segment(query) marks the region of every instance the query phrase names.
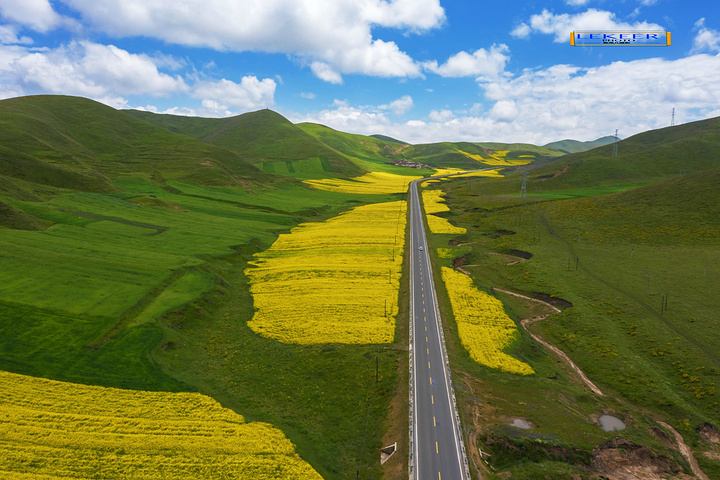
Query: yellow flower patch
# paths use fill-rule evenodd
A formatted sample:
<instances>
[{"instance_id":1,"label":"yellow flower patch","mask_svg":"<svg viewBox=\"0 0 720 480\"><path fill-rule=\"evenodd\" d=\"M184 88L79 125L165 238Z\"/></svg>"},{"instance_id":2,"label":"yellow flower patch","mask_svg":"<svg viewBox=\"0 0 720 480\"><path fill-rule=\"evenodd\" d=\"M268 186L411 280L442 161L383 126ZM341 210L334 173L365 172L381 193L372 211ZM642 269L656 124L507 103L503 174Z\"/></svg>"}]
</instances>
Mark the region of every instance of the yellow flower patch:
<instances>
[{"instance_id":1,"label":"yellow flower patch","mask_svg":"<svg viewBox=\"0 0 720 480\"><path fill-rule=\"evenodd\" d=\"M303 181L317 189L336 192L362 194L385 194L402 193L407 192L409 183L415 180L422 178L421 176L410 176L398 175L382 172L371 172L356 178L350 179L333 179L307 180Z\"/></svg>"},{"instance_id":2,"label":"yellow flower patch","mask_svg":"<svg viewBox=\"0 0 720 480\"><path fill-rule=\"evenodd\" d=\"M440 190L423 190L422 193L423 202L426 214L426 218L429 228L432 233L443 234L459 234L466 233L466 229L461 227L456 227L451 224L444 218L438 217L431 214L449 211L442 198L444 193Z\"/></svg>"},{"instance_id":3,"label":"yellow flower patch","mask_svg":"<svg viewBox=\"0 0 720 480\"><path fill-rule=\"evenodd\" d=\"M471 154L464 151L458 150L458 152L481 163L493 166L507 166L524 165L530 163L532 160L508 160L505 158L509 151L497 151L488 154L488 158L485 158L478 154Z\"/></svg>"},{"instance_id":4,"label":"yellow flower patch","mask_svg":"<svg viewBox=\"0 0 720 480\"><path fill-rule=\"evenodd\" d=\"M278 479L321 480L320 475L295 453L295 447L280 430L264 423L246 423L243 417L223 407L211 398L197 393L148 392L89 386L37 378L0 371L0 471L9 478L64 478L145 479L250 478L264 480Z\"/></svg>"},{"instance_id":5,"label":"yellow flower patch","mask_svg":"<svg viewBox=\"0 0 720 480\"><path fill-rule=\"evenodd\" d=\"M468 352L473 360L488 367L511 373L526 375L535 373L533 369L526 363L520 361L504 352L519 336L516 325L505 313L502 302L475 287L470 277L447 267L442 267L442 277L448 293L461 342Z\"/></svg>"},{"instance_id":6,"label":"yellow flower patch","mask_svg":"<svg viewBox=\"0 0 720 480\"><path fill-rule=\"evenodd\" d=\"M398 201L358 207L323 222L301 224L289 233L280 235L268 250L256 254L245 273L249 278L256 313L248 324L256 333L286 343L309 344L333 343L356 344L391 343L395 335L395 319L398 309L398 294L402 263L406 217L406 201Z\"/></svg>"},{"instance_id":7,"label":"yellow flower patch","mask_svg":"<svg viewBox=\"0 0 720 480\"><path fill-rule=\"evenodd\" d=\"M467 171L466 170L455 168L438 168L440 169L435 169L435 173L432 175L435 176L446 175L451 174L455 174L460 172Z\"/></svg>"}]
</instances>

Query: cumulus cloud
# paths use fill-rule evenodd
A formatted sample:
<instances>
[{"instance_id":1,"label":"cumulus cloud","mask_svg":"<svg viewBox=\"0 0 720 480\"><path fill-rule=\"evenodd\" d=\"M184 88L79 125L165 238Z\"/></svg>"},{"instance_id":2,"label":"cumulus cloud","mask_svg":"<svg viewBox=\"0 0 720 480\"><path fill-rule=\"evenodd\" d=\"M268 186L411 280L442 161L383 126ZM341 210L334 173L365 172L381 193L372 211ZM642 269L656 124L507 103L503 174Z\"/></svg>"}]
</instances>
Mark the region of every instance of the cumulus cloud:
<instances>
[{"instance_id":1,"label":"cumulus cloud","mask_svg":"<svg viewBox=\"0 0 720 480\"><path fill-rule=\"evenodd\" d=\"M5 25L0 25L0 44L6 45L15 44L31 44L33 43L32 39L26 36L18 37L17 30L13 26Z\"/></svg>"},{"instance_id":2,"label":"cumulus cloud","mask_svg":"<svg viewBox=\"0 0 720 480\"><path fill-rule=\"evenodd\" d=\"M425 69L444 77L460 77L471 76L494 77L498 76L503 71L509 59L509 48L504 44L495 44L488 50L481 48L477 50L472 54L462 51L452 56L443 64L438 66L436 61L426 62L422 65Z\"/></svg>"},{"instance_id":3,"label":"cumulus cloud","mask_svg":"<svg viewBox=\"0 0 720 480\"><path fill-rule=\"evenodd\" d=\"M432 121L437 122L446 122L454 117L453 111L446 109L440 110L431 110L428 116Z\"/></svg>"},{"instance_id":4,"label":"cumulus cloud","mask_svg":"<svg viewBox=\"0 0 720 480\"><path fill-rule=\"evenodd\" d=\"M24 92L31 93L53 93L81 95L101 100L114 105L122 104L121 95L133 95L146 94L159 96L187 90L187 86L181 78L159 72L156 66L149 57L130 53L111 45L107 46L89 42L74 42L51 50L35 51L25 48L4 48L0 57L0 71Z\"/></svg>"},{"instance_id":5,"label":"cumulus cloud","mask_svg":"<svg viewBox=\"0 0 720 480\"><path fill-rule=\"evenodd\" d=\"M314 0L249 0L242 2L231 0L187 0L180 2L165 0L103 0L64 0L80 14L84 22L97 29L116 36L146 36L181 45L236 51L256 51L288 54L297 57L321 79L334 83L341 83L341 74L354 73L386 77L419 76L420 67L394 43L372 38L373 26L401 29L406 32L422 32L439 26L444 22L445 14L438 0L334 0L330 2L318 2Z\"/></svg>"},{"instance_id":6,"label":"cumulus cloud","mask_svg":"<svg viewBox=\"0 0 720 480\"><path fill-rule=\"evenodd\" d=\"M194 85L192 96L203 100L203 108L214 112L213 116L224 116L221 111L227 111L228 106L245 109L267 107L273 104L276 81L268 78L261 80L254 76L244 76L239 83L224 79L217 81L203 81Z\"/></svg>"},{"instance_id":7,"label":"cumulus cloud","mask_svg":"<svg viewBox=\"0 0 720 480\"><path fill-rule=\"evenodd\" d=\"M0 0L0 13L7 19L26 26L40 32L46 32L64 24L74 23L69 19L63 17L55 12L48 0Z\"/></svg>"},{"instance_id":8,"label":"cumulus cloud","mask_svg":"<svg viewBox=\"0 0 720 480\"><path fill-rule=\"evenodd\" d=\"M571 31L595 30L593 31L614 30L663 30L663 27L657 24L646 22L639 22L629 23L616 20L615 16L612 12L593 9L589 9L584 12L576 14L554 14L547 10L543 10L540 14L532 15L527 23L522 23L511 30L511 35L520 38L528 37L533 32L555 35L554 42L561 43L569 41Z\"/></svg>"},{"instance_id":9,"label":"cumulus cloud","mask_svg":"<svg viewBox=\"0 0 720 480\"><path fill-rule=\"evenodd\" d=\"M671 108L676 107L676 123L706 118L720 111L720 55L699 54L675 60L656 58L614 63L592 68L583 68L571 65L557 65L543 69L525 71L513 77L500 77L493 82L479 82L489 108L476 103L466 113L432 110L426 120L414 119L395 124L372 107L354 107L345 102L338 102L328 109L306 115L296 121L314 121L345 131L364 134L382 133L414 143L446 141L498 141L543 144L564 138L590 140L612 134L617 127L624 138L644 130L669 126Z\"/></svg>"},{"instance_id":10,"label":"cumulus cloud","mask_svg":"<svg viewBox=\"0 0 720 480\"><path fill-rule=\"evenodd\" d=\"M3 81L0 96L5 97L41 93L48 93L85 96L118 108L128 108L127 96L144 95L160 97L175 94L187 94L201 101L200 109L179 109L175 114L215 116L225 116L235 114L232 109L249 110L273 105L276 81L270 78L260 79L254 76L244 76L239 83L227 79L215 80L201 80L189 85L182 77L161 72L157 64L173 69L175 61L168 57L152 57L142 54L133 54L112 45L103 45L91 42L72 42L59 48L36 51L27 47L16 45L0 45L0 77Z\"/></svg>"},{"instance_id":11,"label":"cumulus cloud","mask_svg":"<svg viewBox=\"0 0 720 480\"><path fill-rule=\"evenodd\" d=\"M387 105L382 105L378 107L379 109L390 110L397 115L403 114L413 107L413 101L410 95L403 95L403 96Z\"/></svg>"},{"instance_id":12,"label":"cumulus cloud","mask_svg":"<svg viewBox=\"0 0 720 480\"><path fill-rule=\"evenodd\" d=\"M714 52L720 52L720 31L709 28L705 26L705 19L704 17L695 22L695 29L697 33L693 41L692 53L705 51Z\"/></svg>"},{"instance_id":13,"label":"cumulus cloud","mask_svg":"<svg viewBox=\"0 0 720 480\"><path fill-rule=\"evenodd\" d=\"M329 65L323 62L316 61L311 63L310 67L313 73L320 79L330 83L337 84L342 84L342 76L334 69Z\"/></svg>"}]
</instances>

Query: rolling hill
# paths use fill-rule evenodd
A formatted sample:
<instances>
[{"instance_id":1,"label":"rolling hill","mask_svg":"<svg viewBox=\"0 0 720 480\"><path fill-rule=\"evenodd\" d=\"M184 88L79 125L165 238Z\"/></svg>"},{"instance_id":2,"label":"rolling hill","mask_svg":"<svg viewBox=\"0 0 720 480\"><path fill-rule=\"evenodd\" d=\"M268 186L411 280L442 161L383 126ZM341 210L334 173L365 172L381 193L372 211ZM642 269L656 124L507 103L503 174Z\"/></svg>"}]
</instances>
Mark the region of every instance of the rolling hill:
<instances>
[{"instance_id":1,"label":"rolling hill","mask_svg":"<svg viewBox=\"0 0 720 480\"><path fill-rule=\"evenodd\" d=\"M609 144L583 152L571 154L532 170L531 179L543 180L543 190L591 186L615 183L647 182L682 174L698 172L720 166L720 157L716 154L720 149L720 117L644 132L618 142L618 156L612 156L613 145Z\"/></svg>"},{"instance_id":2,"label":"rolling hill","mask_svg":"<svg viewBox=\"0 0 720 480\"><path fill-rule=\"evenodd\" d=\"M332 149L274 111L265 109L227 118L211 118L187 117L130 110L125 111L130 115L166 129L235 152L266 171L274 172L276 163L282 162L287 174L295 173L296 168L302 172L310 173L310 177L320 178L330 176L359 176L366 172L344 155ZM318 166L311 172L302 168L303 164L315 159ZM291 161L290 165L283 164Z\"/></svg>"},{"instance_id":3,"label":"rolling hill","mask_svg":"<svg viewBox=\"0 0 720 480\"><path fill-rule=\"evenodd\" d=\"M273 176L265 174L235 153L158 127L96 102L83 98L60 96L30 96L0 101L0 130L3 134L0 149L0 193L18 198L35 199L49 192L63 191L109 192L118 190L111 183L124 176L142 176L163 184L165 180L192 180L198 183L210 185L273 184Z\"/></svg>"},{"instance_id":4,"label":"rolling hill","mask_svg":"<svg viewBox=\"0 0 720 480\"><path fill-rule=\"evenodd\" d=\"M559 141L546 144L545 147L556 149L566 153L577 153L589 150L601 146L614 143L616 137L612 136L605 136L592 141L583 142L570 139L566 139Z\"/></svg>"}]
</instances>

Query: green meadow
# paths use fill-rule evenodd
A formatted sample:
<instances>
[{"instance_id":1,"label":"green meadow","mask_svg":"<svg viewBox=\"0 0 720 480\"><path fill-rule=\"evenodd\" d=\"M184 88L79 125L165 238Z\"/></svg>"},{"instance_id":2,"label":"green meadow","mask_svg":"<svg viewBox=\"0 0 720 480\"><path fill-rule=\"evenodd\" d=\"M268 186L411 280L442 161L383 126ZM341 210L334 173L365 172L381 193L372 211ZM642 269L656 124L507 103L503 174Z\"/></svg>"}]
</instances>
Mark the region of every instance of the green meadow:
<instances>
[{"instance_id":1,"label":"green meadow","mask_svg":"<svg viewBox=\"0 0 720 480\"><path fill-rule=\"evenodd\" d=\"M466 227L468 232L462 236L433 235L433 246L456 252L435 260L440 264L460 266L471 274L478 288L491 292L498 288L553 302L563 311L529 327L568 355L606 395L602 397L592 394L564 364L529 337L525 330L510 352L531 364L538 374L529 378L497 373L471 362L456 337L454 323L449 323L451 359L461 379L457 386L465 422L483 432L475 437L475 447L491 453L489 479L496 473L509 472L516 478L534 478L541 473L557 478L573 478L591 470L593 450L598 444L619 436L650 448L689 472L686 461L655 434L658 419L671 425L683 435L705 473L712 478L720 474L720 464L712 459L713 446L700 438L697 428L720 418L720 394L717 383L720 361L717 330L720 326L720 247L717 234L720 230L720 203L714 186L720 178L718 168L691 175L682 175L660 182L642 182L549 191L542 179L528 180L528 198L506 193L512 183L519 192L521 178L517 174L505 179L457 179L441 184L451 210L446 216L455 225ZM516 322L543 313L532 303L495 291ZM623 432L602 432L595 419L608 412L628 424ZM514 417L528 420L535 427L527 432L509 425ZM447 312L447 301L443 292L440 300ZM467 245L453 248L449 240ZM542 185L542 194L529 193Z\"/></svg>"}]
</instances>

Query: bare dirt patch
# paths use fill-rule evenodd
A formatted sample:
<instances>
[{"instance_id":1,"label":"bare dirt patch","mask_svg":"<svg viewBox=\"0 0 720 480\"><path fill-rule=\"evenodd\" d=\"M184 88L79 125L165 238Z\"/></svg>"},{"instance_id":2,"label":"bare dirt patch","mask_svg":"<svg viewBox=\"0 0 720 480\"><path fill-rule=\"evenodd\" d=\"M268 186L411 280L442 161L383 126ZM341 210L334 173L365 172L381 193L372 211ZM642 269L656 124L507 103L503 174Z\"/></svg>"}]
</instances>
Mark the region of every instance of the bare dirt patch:
<instances>
[{"instance_id":1,"label":"bare dirt patch","mask_svg":"<svg viewBox=\"0 0 720 480\"><path fill-rule=\"evenodd\" d=\"M648 448L621 438L617 438L597 446L594 451L593 466L598 473L609 480L640 480L689 479L693 477L682 474L680 467L669 458L656 454Z\"/></svg>"}]
</instances>

